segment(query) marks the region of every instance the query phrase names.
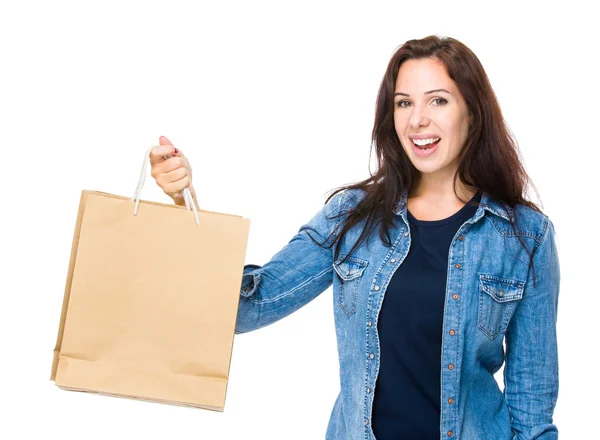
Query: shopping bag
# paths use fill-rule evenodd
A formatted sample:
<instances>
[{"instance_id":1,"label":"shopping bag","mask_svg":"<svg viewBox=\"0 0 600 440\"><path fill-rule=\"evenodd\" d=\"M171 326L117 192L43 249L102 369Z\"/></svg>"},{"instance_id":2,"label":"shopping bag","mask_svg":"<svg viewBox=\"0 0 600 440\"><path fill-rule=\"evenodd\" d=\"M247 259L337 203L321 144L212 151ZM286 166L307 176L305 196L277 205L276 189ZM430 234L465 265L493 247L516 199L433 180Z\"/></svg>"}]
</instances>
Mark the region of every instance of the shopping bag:
<instances>
[{"instance_id":1,"label":"shopping bag","mask_svg":"<svg viewBox=\"0 0 600 440\"><path fill-rule=\"evenodd\" d=\"M75 229L51 377L61 389L90 392L223 411L225 402L238 306L250 221L240 216L197 209L187 187L185 191L186 207L140 200L148 162L149 149L145 156L140 179L133 198L96 191L82 191Z\"/></svg>"}]
</instances>

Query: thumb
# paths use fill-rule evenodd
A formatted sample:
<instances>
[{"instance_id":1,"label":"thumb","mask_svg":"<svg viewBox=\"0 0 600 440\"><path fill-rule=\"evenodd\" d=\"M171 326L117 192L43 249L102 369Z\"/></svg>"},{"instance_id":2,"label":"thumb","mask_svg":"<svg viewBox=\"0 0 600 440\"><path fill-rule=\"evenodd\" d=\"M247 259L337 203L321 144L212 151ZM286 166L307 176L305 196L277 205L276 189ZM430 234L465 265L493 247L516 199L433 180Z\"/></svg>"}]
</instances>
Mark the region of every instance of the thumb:
<instances>
[{"instance_id":1,"label":"thumb","mask_svg":"<svg viewBox=\"0 0 600 440\"><path fill-rule=\"evenodd\" d=\"M162 145L172 145L171 141L169 139L164 136L160 136L159 140L159 144Z\"/></svg>"}]
</instances>

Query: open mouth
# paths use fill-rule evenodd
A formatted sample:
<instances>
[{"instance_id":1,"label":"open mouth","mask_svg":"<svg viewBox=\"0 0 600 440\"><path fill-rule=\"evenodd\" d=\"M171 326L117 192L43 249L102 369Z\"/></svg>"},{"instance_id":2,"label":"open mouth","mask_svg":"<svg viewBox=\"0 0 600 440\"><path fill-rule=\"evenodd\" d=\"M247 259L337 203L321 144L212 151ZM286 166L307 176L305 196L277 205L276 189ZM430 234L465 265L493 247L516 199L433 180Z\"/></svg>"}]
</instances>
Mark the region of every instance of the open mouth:
<instances>
[{"instance_id":1,"label":"open mouth","mask_svg":"<svg viewBox=\"0 0 600 440\"><path fill-rule=\"evenodd\" d=\"M438 138L432 142L428 140L430 142L425 143L421 143L421 145L417 144L413 138L413 143L416 148L422 151L428 151L436 147L441 140L441 138Z\"/></svg>"},{"instance_id":2,"label":"open mouth","mask_svg":"<svg viewBox=\"0 0 600 440\"><path fill-rule=\"evenodd\" d=\"M437 150L437 147L441 140L441 138L431 138L427 139L412 139L413 144L414 154L419 157L425 158L434 155Z\"/></svg>"}]
</instances>

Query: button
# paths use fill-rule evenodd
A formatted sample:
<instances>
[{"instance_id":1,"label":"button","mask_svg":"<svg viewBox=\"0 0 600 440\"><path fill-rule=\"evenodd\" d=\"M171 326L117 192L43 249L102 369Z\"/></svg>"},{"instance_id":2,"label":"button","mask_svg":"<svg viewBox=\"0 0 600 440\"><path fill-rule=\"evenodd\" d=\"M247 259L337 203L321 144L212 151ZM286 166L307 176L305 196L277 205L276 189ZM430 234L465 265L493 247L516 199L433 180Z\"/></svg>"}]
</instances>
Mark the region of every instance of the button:
<instances>
[{"instance_id":1,"label":"button","mask_svg":"<svg viewBox=\"0 0 600 440\"><path fill-rule=\"evenodd\" d=\"M461 235L457 238L461 241L463 240L463 236Z\"/></svg>"},{"instance_id":2,"label":"button","mask_svg":"<svg viewBox=\"0 0 600 440\"><path fill-rule=\"evenodd\" d=\"M455 264L456 269L457 268L460 268L462 266L459 264Z\"/></svg>"},{"instance_id":3,"label":"button","mask_svg":"<svg viewBox=\"0 0 600 440\"><path fill-rule=\"evenodd\" d=\"M449 404L453 404L454 403L454 399L453 398L449 398L448 401Z\"/></svg>"},{"instance_id":4,"label":"button","mask_svg":"<svg viewBox=\"0 0 600 440\"><path fill-rule=\"evenodd\" d=\"M249 292L250 290L249 286L248 288L247 286L244 290L246 291L244 292Z\"/></svg>"},{"instance_id":5,"label":"button","mask_svg":"<svg viewBox=\"0 0 600 440\"><path fill-rule=\"evenodd\" d=\"M369 356L370 359L374 359L375 356L372 352Z\"/></svg>"},{"instance_id":6,"label":"button","mask_svg":"<svg viewBox=\"0 0 600 440\"><path fill-rule=\"evenodd\" d=\"M452 370L454 369L454 365L453 364L449 364L448 367L451 371Z\"/></svg>"},{"instance_id":7,"label":"button","mask_svg":"<svg viewBox=\"0 0 600 440\"><path fill-rule=\"evenodd\" d=\"M366 420L365 425L368 426L369 424L369 420Z\"/></svg>"},{"instance_id":8,"label":"button","mask_svg":"<svg viewBox=\"0 0 600 440\"><path fill-rule=\"evenodd\" d=\"M453 436L453 432L452 431L448 431L447 434L450 438L451 437Z\"/></svg>"},{"instance_id":9,"label":"button","mask_svg":"<svg viewBox=\"0 0 600 440\"><path fill-rule=\"evenodd\" d=\"M375 290L377 291L380 290L380 286L378 285L376 285L374 289Z\"/></svg>"},{"instance_id":10,"label":"button","mask_svg":"<svg viewBox=\"0 0 600 440\"><path fill-rule=\"evenodd\" d=\"M371 388L369 387L367 387L367 393L370 394L371 392Z\"/></svg>"},{"instance_id":11,"label":"button","mask_svg":"<svg viewBox=\"0 0 600 440\"><path fill-rule=\"evenodd\" d=\"M371 327L372 325L372 321L368 321L367 323L368 327Z\"/></svg>"},{"instance_id":12,"label":"button","mask_svg":"<svg viewBox=\"0 0 600 440\"><path fill-rule=\"evenodd\" d=\"M498 295L502 297L504 294L504 292L503 291L499 291Z\"/></svg>"},{"instance_id":13,"label":"button","mask_svg":"<svg viewBox=\"0 0 600 440\"><path fill-rule=\"evenodd\" d=\"M455 335L456 331L455 333L455 330L452 329L449 331L450 335Z\"/></svg>"},{"instance_id":14,"label":"button","mask_svg":"<svg viewBox=\"0 0 600 440\"><path fill-rule=\"evenodd\" d=\"M390 261L391 263L395 263L396 261L395 257L394 259L393 257Z\"/></svg>"},{"instance_id":15,"label":"button","mask_svg":"<svg viewBox=\"0 0 600 440\"><path fill-rule=\"evenodd\" d=\"M410 234L409 233L408 231L404 233L405 238L406 237Z\"/></svg>"},{"instance_id":16,"label":"button","mask_svg":"<svg viewBox=\"0 0 600 440\"><path fill-rule=\"evenodd\" d=\"M453 294L452 297L454 300L457 300L459 296L458 294Z\"/></svg>"}]
</instances>

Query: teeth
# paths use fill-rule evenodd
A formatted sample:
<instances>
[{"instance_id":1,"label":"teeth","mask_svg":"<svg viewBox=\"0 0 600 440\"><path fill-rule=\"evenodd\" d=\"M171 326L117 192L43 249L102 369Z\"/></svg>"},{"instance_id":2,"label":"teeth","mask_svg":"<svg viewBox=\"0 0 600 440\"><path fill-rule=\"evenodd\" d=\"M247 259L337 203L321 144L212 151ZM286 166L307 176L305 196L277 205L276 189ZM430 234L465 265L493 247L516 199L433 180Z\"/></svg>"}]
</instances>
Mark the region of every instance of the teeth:
<instances>
[{"instance_id":1,"label":"teeth","mask_svg":"<svg viewBox=\"0 0 600 440\"><path fill-rule=\"evenodd\" d=\"M434 143L440 140L440 138L431 138L429 139L413 139L414 144L419 145L417 146L422 146Z\"/></svg>"}]
</instances>

